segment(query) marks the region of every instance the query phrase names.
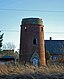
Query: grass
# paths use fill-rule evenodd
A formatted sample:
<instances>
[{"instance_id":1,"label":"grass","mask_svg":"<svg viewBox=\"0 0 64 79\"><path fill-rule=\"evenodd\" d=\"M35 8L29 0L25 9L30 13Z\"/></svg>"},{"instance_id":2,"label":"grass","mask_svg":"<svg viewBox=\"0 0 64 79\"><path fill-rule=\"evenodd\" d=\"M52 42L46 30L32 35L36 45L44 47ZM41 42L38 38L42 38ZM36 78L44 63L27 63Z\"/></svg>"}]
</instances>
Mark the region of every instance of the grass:
<instances>
[{"instance_id":1,"label":"grass","mask_svg":"<svg viewBox=\"0 0 64 79\"><path fill-rule=\"evenodd\" d=\"M21 79L47 79L45 77L49 78L48 77L53 77L54 76L54 77L57 77L62 75L63 79L64 79L64 65L50 65L49 63L47 66L34 67L34 66L26 64L25 66L23 65L16 64L16 65L11 65L11 64L9 65L0 64L0 78L2 76L4 77L4 75L7 75L9 77L12 75L12 77L23 77L23 78L21 78ZM29 78L30 77L30 78ZM5 78L4 78L5 79ZM13 78L12 78L13 79ZM16 78L15 78L16 79ZM19 78L20 79L20 78Z\"/></svg>"}]
</instances>

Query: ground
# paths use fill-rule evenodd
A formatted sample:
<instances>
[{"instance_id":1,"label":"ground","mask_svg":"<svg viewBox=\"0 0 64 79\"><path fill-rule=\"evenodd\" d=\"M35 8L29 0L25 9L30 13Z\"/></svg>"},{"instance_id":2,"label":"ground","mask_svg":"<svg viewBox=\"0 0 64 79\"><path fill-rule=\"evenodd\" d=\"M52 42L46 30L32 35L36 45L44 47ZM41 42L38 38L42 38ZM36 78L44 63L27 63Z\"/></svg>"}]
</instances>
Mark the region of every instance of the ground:
<instances>
[{"instance_id":1,"label":"ground","mask_svg":"<svg viewBox=\"0 0 64 79\"><path fill-rule=\"evenodd\" d=\"M0 64L0 79L62 79L60 78L64 79L64 65L49 65L45 66L35 67L31 65L24 65L26 66L17 64L15 65L8 65Z\"/></svg>"}]
</instances>

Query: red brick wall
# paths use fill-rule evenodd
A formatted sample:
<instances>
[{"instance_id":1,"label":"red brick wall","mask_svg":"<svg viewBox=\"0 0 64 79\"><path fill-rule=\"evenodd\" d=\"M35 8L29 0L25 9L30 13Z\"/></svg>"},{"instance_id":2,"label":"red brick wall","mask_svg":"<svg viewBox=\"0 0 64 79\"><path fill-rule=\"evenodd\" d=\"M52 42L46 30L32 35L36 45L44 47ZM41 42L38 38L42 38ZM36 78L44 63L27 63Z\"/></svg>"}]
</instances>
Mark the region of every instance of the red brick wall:
<instances>
[{"instance_id":1,"label":"red brick wall","mask_svg":"<svg viewBox=\"0 0 64 79\"><path fill-rule=\"evenodd\" d=\"M20 49L22 49L22 53L21 53L21 51L20 51L20 60L21 62L30 62L30 58L32 53L35 51L39 54L39 57L40 57L40 62L39 63L41 66L42 64L45 65L46 64L46 61L45 61L45 48L44 48L44 32L43 29L41 29L41 26L43 28L43 25L39 25L39 24L26 24L21 26L22 27L22 36L21 36L22 38L20 39ZM34 38L37 38L37 44L36 45L33 45L33 40ZM22 55L21 55L22 54Z\"/></svg>"}]
</instances>

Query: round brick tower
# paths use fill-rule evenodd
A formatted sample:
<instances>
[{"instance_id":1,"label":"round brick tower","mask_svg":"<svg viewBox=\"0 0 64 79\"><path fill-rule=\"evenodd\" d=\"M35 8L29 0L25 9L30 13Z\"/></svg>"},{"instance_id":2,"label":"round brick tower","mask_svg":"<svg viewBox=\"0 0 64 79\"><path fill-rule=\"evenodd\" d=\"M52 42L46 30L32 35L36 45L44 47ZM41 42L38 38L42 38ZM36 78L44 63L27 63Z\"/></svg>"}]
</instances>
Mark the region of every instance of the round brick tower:
<instances>
[{"instance_id":1,"label":"round brick tower","mask_svg":"<svg viewBox=\"0 0 64 79\"><path fill-rule=\"evenodd\" d=\"M37 18L26 18L22 19L21 27L21 31L20 34L21 32L20 37L20 48L19 59L20 63L28 63L28 62L35 65L46 65L45 55L44 40L44 32L43 28L44 26L42 20L43 19Z\"/></svg>"}]
</instances>

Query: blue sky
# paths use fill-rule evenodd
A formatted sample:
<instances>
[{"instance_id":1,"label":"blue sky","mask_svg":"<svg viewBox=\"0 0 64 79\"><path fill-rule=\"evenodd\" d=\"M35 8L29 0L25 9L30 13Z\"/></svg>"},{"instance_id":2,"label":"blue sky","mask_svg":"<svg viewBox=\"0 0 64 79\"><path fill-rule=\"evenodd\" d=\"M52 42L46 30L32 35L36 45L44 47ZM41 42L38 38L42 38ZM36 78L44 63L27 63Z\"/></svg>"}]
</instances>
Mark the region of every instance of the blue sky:
<instances>
[{"instance_id":1,"label":"blue sky","mask_svg":"<svg viewBox=\"0 0 64 79\"><path fill-rule=\"evenodd\" d=\"M27 18L32 17L42 18L44 26L44 33L45 31L44 36L45 34L44 39L49 39L50 35L51 36L53 40L54 39L60 40L58 39L64 40L64 0L0 0L0 31L1 29L3 34L4 33L3 43L9 42L13 42L16 46L19 46L20 32L20 26L22 18L26 18L27 16Z\"/></svg>"}]
</instances>

